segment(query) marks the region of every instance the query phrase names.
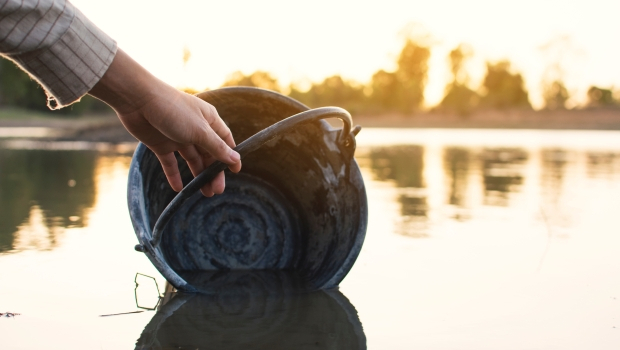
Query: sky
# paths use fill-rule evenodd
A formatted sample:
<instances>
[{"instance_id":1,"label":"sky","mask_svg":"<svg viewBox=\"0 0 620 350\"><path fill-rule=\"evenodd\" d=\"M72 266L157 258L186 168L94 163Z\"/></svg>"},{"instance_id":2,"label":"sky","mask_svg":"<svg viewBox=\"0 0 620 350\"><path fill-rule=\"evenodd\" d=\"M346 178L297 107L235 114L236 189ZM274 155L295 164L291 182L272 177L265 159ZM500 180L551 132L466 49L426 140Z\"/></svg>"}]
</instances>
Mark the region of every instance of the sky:
<instances>
[{"instance_id":1,"label":"sky","mask_svg":"<svg viewBox=\"0 0 620 350\"><path fill-rule=\"evenodd\" d=\"M189 87L199 90L218 88L235 70L248 74L258 70L269 71L285 87L291 82L304 86L335 74L362 83L367 83L378 69L394 70L396 59L407 35L423 39L431 48L429 79L425 95L427 107L441 101L446 83L450 80L447 58L448 52L463 42L472 47L474 55L468 63L472 87L478 87L485 73L485 62L509 59L515 72L522 73L533 104L537 109L543 105L540 95L541 78L547 67L559 62L567 87L574 97L570 102L574 105L583 104L589 85L620 88L620 39L620 0L532 0L510 1L503 0L365 1L295 1L271 0L251 1L231 0L223 1L177 0L173 1L145 0L72 0L74 4L101 28L118 42L119 46L159 78L176 87ZM542 49L551 42L562 42L563 55L554 55ZM187 65L183 64L184 47L192 53Z\"/></svg>"}]
</instances>

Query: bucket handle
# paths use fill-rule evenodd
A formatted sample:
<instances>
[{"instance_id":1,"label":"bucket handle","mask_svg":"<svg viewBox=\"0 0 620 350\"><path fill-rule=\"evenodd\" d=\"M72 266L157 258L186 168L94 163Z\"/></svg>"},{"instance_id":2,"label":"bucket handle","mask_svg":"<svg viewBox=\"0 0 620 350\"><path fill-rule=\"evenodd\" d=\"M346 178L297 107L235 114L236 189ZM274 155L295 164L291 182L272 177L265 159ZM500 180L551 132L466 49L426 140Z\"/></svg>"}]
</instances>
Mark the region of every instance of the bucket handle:
<instances>
[{"instance_id":1,"label":"bucket handle","mask_svg":"<svg viewBox=\"0 0 620 350\"><path fill-rule=\"evenodd\" d=\"M340 118L343 122L343 127L340 132L338 142L342 148L346 148L355 147L355 137L361 129L359 125L352 129L352 119L350 114L344 109L337 107L323 107L305 111L282 120L260 131L239 144L234 150L240 154L241 158L256 150L266 143L274 138L279 136L302 124L328 118ZM226 169L228 165L217 160L209 166L180 191L172 201L167 206L161 214L154 226L152 240L145 242L150 248L140 244L135 247L137 251L143 252L157 247L161 241L163 231L170 220L185 201L190 198L193 194L206 184L214 179L217 174Z\"/></svg>"}]
</instances>

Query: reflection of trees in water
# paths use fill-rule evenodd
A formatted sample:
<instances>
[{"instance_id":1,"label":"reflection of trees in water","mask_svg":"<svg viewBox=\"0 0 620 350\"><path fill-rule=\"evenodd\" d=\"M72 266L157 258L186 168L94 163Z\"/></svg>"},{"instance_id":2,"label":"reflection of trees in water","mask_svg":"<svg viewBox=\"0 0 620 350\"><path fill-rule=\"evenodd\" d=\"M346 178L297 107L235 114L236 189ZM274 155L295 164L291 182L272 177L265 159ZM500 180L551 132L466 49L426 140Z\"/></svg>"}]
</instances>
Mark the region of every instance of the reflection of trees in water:
<instances>
[{"instance_id":1,"label":"reflection of trees in water","mask_svg":"<svg viewBox=\"0 0 620 350\"><path fill-rule=\"evenodd\" d=\"M554 204L556 204L562 191L563 180L568 157L568 153L564 150L560 149L543 149L541 152L542 159L541 180L541 187L543 195Z\"/></svg>"},{"instance_id":2,"label":"reflection of trees in water","mask_svg":"<svg viewBox=\"0 0 620 350\"><path fill-rule=\"evenodd\" d=\"M444 172L449 183L448 194L448 204L461 208L454 213L453 218L457 220L465 220L469 218L469 213L463 210L466 206L468 179L468 175L471 167L470 164L473 158L469 149L461 147L447 147L444 151Z\"/></svg>"},{"instance_id":3,"label":"reflection of trees in water","mask_svg":"<svg viewBox=\"0 0 620 350\"><path fill-rule=\"evenodd\" d=\"M587 173L590 178L605 177L610 178L619 173L620 173L620 154L611 152L587 152Z\"/></svg>"},{"instance_id":4,"label":"reflection of trees in water","mask_svg":"<svg viewBox=\"0 0 620 350\"><path fill-rule=\"evenodd\" d=\"M481 155L482 159L484 175L484 187L485 191L484 204L486 205L507 206L510 193L517 192L524 181L521 170L528 157L526 151L516 148L495 148L493 149L485 149Z\"/></svg>"},{"instance_id":5,"label":"reflection of trees in water","mask_svg":"<svg viewBox=\"0 0 620 350\"><path fill-rule=\"evenodd\" d=\"M425 197L412 195L400 195L399 200L402 206L401 211L402 216L408 216L427 217L427 210L426 199Z\"/></svg>"},{"instance_id":6,"label":"reflection of trees in water","mask_svg":"<svg viewBox=\"0 0 620 350\"><path fill-rule=\"evenodd\" d=\"M397 187L406 187L423 188L424 184L422 172L423 170L423 155L424 149L422 146L413 145L409 146L401 146L374 148L370 153L371 167L377 179L384 181L391 180L395 181Z\"/></svg>"},{"instance_id":7,"label":"reflection of trees in water","mask_svg":"<svg viewBox=\"0 0 620 350\"><path fill-rule=\"evenodd\" d=\"M566 212L562 205L561 196L563 192L563 187L566 168L569 158L569 154L566 150L558 149L543 149L541 152L541 194L542 198L541 203L541 209L543 218L548 226L556 228L571 227L571 218L574 214L572 211ZM553 231L549 231L550 236Z\"/></svg>"},{"instance_id":8,"label":"reflection of trees in water","mask_svg":"<svg viewBox=\"0 0 620 350\"><path fill-rule=\"evenodd\" d=\"M416 237L427 237L426 233L428 221L427 214L428 210L427 197L423 175L424 163L424 147L415 145L409 145L405 146L399 146L376 148L371 150L370 155L371 167L376 179L384 181L394 181L400 192L398 199L401 205L401 224L400 232L405 235Z\"/></svg>"},{"instance_id":9,"label":"reflection of trees in water","mask_svg":"<svg viewBox=\"0 0 620 350\"><path fill-rule=\"evenodd\" d=\"M84 210L91 207L95 201L94 171L96 158L94 152L26 150L0 150L0 251L4 251L14 249L15 237L18 227L28 220L33 208L37 208L36 212L40 212L43 223L48 229L46 246L54 245L58 228L67 227L81 227L86 225Z\"/></svg>"},{"instance_id":10,"label":"reflection of trees in water","mask_svg":"<svg viewBox=\"0 0 620 350\"><path fill-rule=\"evenodd\" d=\"M465 202L467 186L467 176L469 171L470 153L468 149L459 147L447 147L444 152L444 168L446 175L450 180L449 198L448 203L452 205L460 206L464 206Z\"/></svg>"}]
</instances>

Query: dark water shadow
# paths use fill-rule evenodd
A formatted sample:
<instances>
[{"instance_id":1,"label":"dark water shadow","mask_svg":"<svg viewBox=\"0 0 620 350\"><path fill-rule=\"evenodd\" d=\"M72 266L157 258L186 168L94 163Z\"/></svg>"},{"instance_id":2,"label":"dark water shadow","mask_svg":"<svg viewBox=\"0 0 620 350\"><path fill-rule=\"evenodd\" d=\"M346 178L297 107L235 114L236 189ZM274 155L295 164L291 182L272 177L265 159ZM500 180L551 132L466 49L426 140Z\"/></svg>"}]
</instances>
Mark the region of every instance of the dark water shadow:
<instances>
[{"instance_id":1,"label":"dark water shadow","mask_svg":"<svg viewBox=\"0 0 620 350\"><path fill-rule=\"evenodd\" d=\"M356 310L346 297L336 289L312 291L301 288L296 278L288 273L280 271L232 271L207 273L204 277L193 276L211 285L202 287L210 294L193 294L167 291L156 313L144 329L136 345L136 349L361 349L366 349L366 339Z\"/></svg>"}]
</instances>

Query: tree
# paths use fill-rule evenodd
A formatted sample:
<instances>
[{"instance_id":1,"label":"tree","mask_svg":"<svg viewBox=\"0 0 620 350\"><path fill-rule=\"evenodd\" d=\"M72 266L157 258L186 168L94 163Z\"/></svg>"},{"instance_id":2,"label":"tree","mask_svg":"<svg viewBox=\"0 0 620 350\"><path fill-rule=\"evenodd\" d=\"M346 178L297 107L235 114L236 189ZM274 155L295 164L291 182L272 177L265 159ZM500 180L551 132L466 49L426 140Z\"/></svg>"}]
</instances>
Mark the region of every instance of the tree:
<instances>
[{"instance_id":1,"label":"tree","mask_svg":"<svg viewBox=\"0 0 620 350\"><path fill-rule=\"evenodd\" d=\"M477 106L479 99L478 94L467 86L469 77L464 68L465 61L472 56L472 50L467 46L462 44L450 52L448 59L450 65L450 69L453 77L452 82L447 85L445 90L446 92L444 97L440 103L440 109L457 113L462 116L467 115Z\"/></svg>"},{"instance_id":2,"label":"tree","mask_svg":"<svg viewBox=\"0 0 620 350\"><path fill-rule=\"evenodd\" d=\"M229 86L243 86L256 87L276 91L280 91L280 89L277 80L273 77L268 72L262 71L257 71L247 76L240 71L236 71L230 75L222 86L224 87Z\"/></svg>"},{"instance_id":3,"label":"tree","mask_svg":"<svg viewBox=\"0 0 620 350\"><path fill-rule=\"evenodd\" d=\"M305 92L300 91L291 85L289 96L311 107L338 106L346 109L352 113L359 112L364 106L365 102L364 87L350 81L346 81L340 75L335 75L325 79L320 83L313 84L309 90Z\"/></svg>"},{"instance_id":4,"label":"tree","mask_svg":"<svg viewBox=\"0 0 620 350\"><path fill-rule=\"evenodd\" d=\"M109 107L104 103L88 95L84 96L81 101L63 109L52 111L47 107L47 100L45 92L35 80L31 79L29 75L23 71L14 63L6 59L0 58L0 107L15 107L49 113L56 116L79 115L89 112L93 112L98 113L111 111Z\"/></svg>"},{"instance_id":5,"label":"tree","mask_svg":"<svg viewBox=\"0 0 620 350\"><path fill-rule=\"evenodd\" d=\"M401 87L396 73L387 72L383 70L379 70L373 75L370 83L371 93L370 98L372 105L372 109L380 111L396 110L400 104L400 93Z\"/></svg>"},{"instance_id":6,"label":"tree","mask_svg":"<svg viewBox=\"0 0 620 350\"><path fill-rule=\"evenodd\" d=\"M506 60L494 64L487 62L487 73L483 82L483 88L485 92L481 99L481 105L489 108L502 109L523 107L528 108L532 108L528 99L528 93L525 89L523 79L520 73L511 73L510 68L510 62Z\"/></svg>"},{"instance_id":7,"label":"tree","mask_svg":"<svg viewBox=\"0 0 620 350\"><path fill-rule=\"evenodd\" d=\"M575 57L577 53L571 42L571 37L564 35L554 38L539 48L545 59L548 62L541 80L542 96L545 103L545 108L552 110L566 108L566 103L570 96L564 82L565 81L566 71L563 67L562 62L566 61L566 57Z\"/></svg>"},{"instance_id":8,"label":"tree","mask_svg":"<svg viewBox=\"0 0 620 350\"><path fill-rule=\"evenodd\" d=\"M0 106L16 106L24 108L43 111L48 110L46 106L46 98L45 93L38 83L30 78L27 73L21 70L18 66L8 59L0 58Z\"/></svg>"},{"instance_id":9,"label":"tree","mask_svg":"<svg viewBox=\"0 0 620 350\"><path fill-rule=\"evenodd\" d=\"M591 86L587 92L588 98L588 106L608 106L617 105L618 101L614 98L612 89L606 89L594 86Z\"/></svg>"},{"instance_id":10,"label":"tree","mask_svg":"<svg viewBox=\"0 0 620 350\"><path fill-rule=\"evenodd\" d=\"M411 39L407 39L399 55L397 62L398 67L395 72L387 72L383 70L377 71L373 76L370 85L370 89L371 93L369 97L371 108L380 111L397 111L405 113L410 113L421 107L424 100L424 90L426 86L428 71L428 60L430 57L430 49L416 42Z\"/></svg>"},{"instance_id":11,"label":"tree","mask_svg":"<svg viewBox=\"0 0 620 350\"><path fill-rule=\"evenodd\" d=\"M446 86L446 93L440 104L440 109L456 113L462 116L467 116L478 106L479 100L479 96L476 92L465 85L463 85L456 83L451 83Z\"/></svg>"},{"instance_id":12,"label":"tree","mask_svg":"<svg viewBox=\"0 0 620 350\"><path fill-rule=\"evenodd\" d=\"M424 101L424 88L425 90L428 74L428 60L430 57L430 49L422 46L408 38L398 58L398 69L396 73L398 80L402 87L401 105L399 106L402 111L410 112L420 107Z\"/></svg>"},{"instance_id":13,"label":"tree","mask_svg":"<svg viewBox=\"0 0 620 350\"><path fill-rule=\"evenodd\" d=\"M469 45L461 44L450 52L448 57L450 68L453 78L453 82L462 85L467 84L469 79L467 72L464 68L465 62L473 56L473 50Z\"/></svg>"},{"instance_id":14,"label":"tree","mask_svg":"<svg viewBox=\"0 0 620 350\"><path fill-rule=\"evenodd\" d=\"M543 89L542 93L545 104L545 108L550 110L561 109L565 109L566 103L570 96L568 91L564 84L561 80L555 80L551 82L545 82L543 79Z\"/></svg>"}]
</instances>

